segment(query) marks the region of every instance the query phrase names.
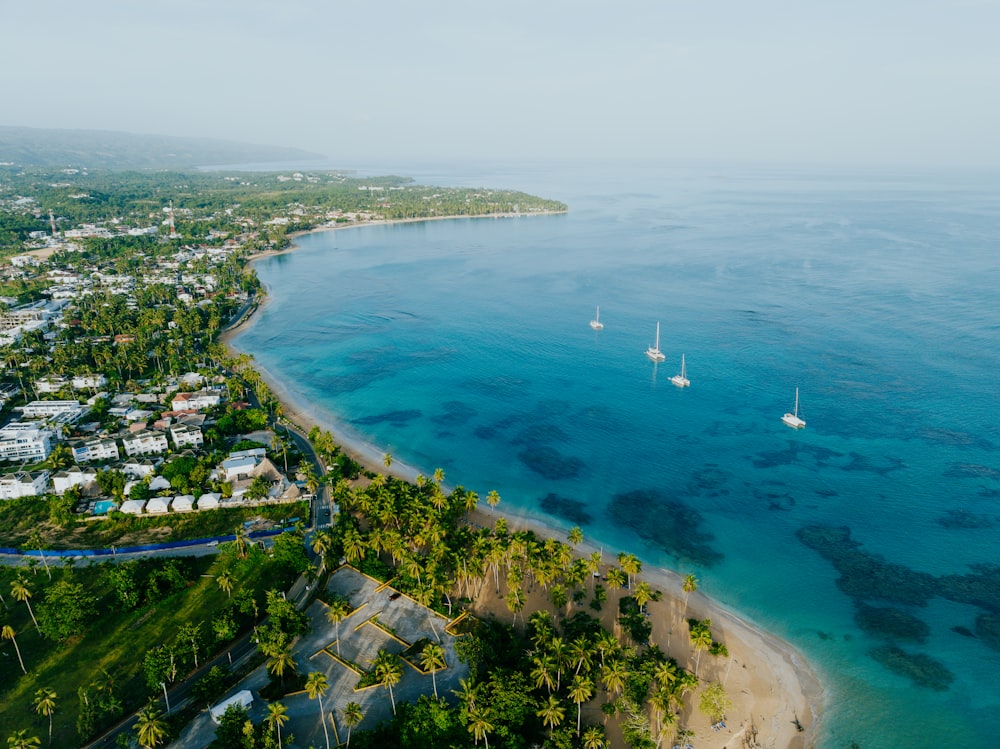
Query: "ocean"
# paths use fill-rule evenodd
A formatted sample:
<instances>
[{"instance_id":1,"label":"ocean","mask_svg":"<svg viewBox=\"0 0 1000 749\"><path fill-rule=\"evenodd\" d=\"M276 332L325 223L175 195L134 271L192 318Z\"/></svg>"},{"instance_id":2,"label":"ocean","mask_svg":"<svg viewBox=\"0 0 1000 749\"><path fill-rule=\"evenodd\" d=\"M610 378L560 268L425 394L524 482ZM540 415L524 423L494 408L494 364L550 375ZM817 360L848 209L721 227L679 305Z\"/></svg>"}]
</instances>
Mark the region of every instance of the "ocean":
<instances>
[{"instance_id":1,"label":"ocean","mask_svg":"<svg viewBox=\"0 0 1000 749\"><path fill-rule=\"evenodd\" d=\"M629 164L366 165L359 173L412 175L419 183L512 188L567 202L568 214L383 225L312 234L296 240L301 249L256 263L270 300L235 341L321 417L428 475L440 466L448 484L501 493L500 510L534 517L564 529L579 524L588 540L697 577L700 590L790 642L805 654L827 690L819 747L996 747L995 717L1000 711L1000 421L1000 175L923 170L769 169L754 166ZM780 420L793 406L797 387L805 430L790 430ZM644 355L658 324L665 361L655 364ZM690 388L670 384L684 355ZM603 331L588 326L599 304Z\"/></svg>"}]
</instances>

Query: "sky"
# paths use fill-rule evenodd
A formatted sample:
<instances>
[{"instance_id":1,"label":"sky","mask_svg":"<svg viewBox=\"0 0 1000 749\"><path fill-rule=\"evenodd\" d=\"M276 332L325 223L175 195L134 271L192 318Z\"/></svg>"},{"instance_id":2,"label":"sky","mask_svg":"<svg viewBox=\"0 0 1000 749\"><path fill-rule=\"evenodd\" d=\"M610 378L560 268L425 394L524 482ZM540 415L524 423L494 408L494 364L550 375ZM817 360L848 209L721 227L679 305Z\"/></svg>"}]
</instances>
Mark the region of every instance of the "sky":
<instances>
[{"instance_id":1,"label":"sky","mask_svg":"<svg viewBox=\"0 0 1000 749\"><path fill-rule=\"evenodd\" d=\"M340 160L471 161L596 159L703 160L791 164L1000 166L1000 0L606 0L372 0L177 0L157 3L115 0L1 0L0 125L94 129L213 138L303 148Z\"/></svg>"}]
</instances>

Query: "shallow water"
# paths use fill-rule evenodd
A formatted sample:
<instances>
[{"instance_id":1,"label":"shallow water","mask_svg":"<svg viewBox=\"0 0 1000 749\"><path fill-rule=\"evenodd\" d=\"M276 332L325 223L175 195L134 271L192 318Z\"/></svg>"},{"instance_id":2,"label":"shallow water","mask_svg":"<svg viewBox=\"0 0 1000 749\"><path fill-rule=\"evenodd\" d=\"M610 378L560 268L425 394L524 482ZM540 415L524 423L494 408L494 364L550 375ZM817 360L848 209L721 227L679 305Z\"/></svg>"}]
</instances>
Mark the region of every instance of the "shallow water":
<instances>
[{"instance_id":1,"label":"shallow water","mask_svg":"<svg viewBox=\"0 0 1000 749\"><path fill-rule=\"evenodd\" d=\"M986 746L994 744L1000 655L975 634L977 617L995 612L1000 589L994 577L970 591L969 565L995 563L1000 517L998 267L995 257L1000 229L1000 178L978 175L915 173L877 174L648 166L538 166L429 171L396 167L366 173L410 173L423 183L508 186L568 202L569 214L504 220L480 219L369 227L305 236L299 251L257 263L271 300L235 342L321 413L346 423L356 436L429 474L441 466L449 483L502 494L501 508L529 513L566 528L578 522L592 540L698 576L703 590L794 643L808 656L830 692L820 740L823 747ZM924 643L858 628L854 612L866 602L904 612L930 626ZM888 668L872 654L890 644L941 663L926 687ZM800 529L817 526L851 531L820 551L804 544ZM799 387L806 430L792 431L779 421ZM659 320L665 361L656 366L644 356ZM669 383L684 353L691 387L682 391ZM832 559L855 573L841 588ZM605 329L596 333L588 325L598 304Z\"/></svg>"}]
</instances>

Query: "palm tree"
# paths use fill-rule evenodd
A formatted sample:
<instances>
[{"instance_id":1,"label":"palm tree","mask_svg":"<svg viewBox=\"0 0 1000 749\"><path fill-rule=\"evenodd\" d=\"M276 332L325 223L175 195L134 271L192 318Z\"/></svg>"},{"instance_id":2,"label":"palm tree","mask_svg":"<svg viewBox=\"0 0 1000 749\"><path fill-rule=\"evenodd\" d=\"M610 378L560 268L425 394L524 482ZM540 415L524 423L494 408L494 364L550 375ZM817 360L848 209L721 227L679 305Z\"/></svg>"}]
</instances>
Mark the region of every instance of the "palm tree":
<instances>
[{"instance_id":1,"label":"palm tree","mask_svg":"<svg viewBox=\"0 0 1000 749\"><path fill-rule=\"evenodd\" d=\"M52 578L51 571L47 563L47 559L41 547L43 543L40 531L36 528L30 532L28 539L28 546L33 549L37 549L45 567L49 580Z\"/></svg>"},{"instance_id":2,"label":"palm tree","mask_svg":"<svg viewBox=\"0 0 1000 749\"><path fill-rule=\"evenodd\" d=\"M152 704L148 705L138 712L135 729L140 745L146 749L153 749L165 739L167 734L167 727L161 713Z\"/></svg>"},{"instance_id":3,"label":"palm tree","mask_svg":"<svg viewBox=\"0 0 1000 749\"><path fill-rule=\"evenodd\" d=\"M473 709L468 712L468 731L473 734L476 746L480 738L484 739L486 748L488 749L488 732L494 731L494 725L489 722L483 710Z\"/></svg>"},{"instance_id":4,"label":"palm tree","mask_svg":"<svg viewBox=\"0 0 1000 749\"><path fill-rule=\"evenodd\" d=\"M589 679L580 675L576 675L569 689L569 696L577 705L578 711L577 732L578 738L581 733L581 719L582 703L588 701L593 694L594 688L593 682Z\"/></svg>"},{"instance_id":5,"label":"palm tree","mask_svg":"<svg viewBox=\"0 0 1000 749\"><path fill-rule=\"evenodd\" d=\"M16 732L8 738L7 743L9 749L37 749L41 743L37 737L29 737L27 729Z\"/></svg>"},{"instance_id":6,"label":"palm tree","mask_svg":"<svg viewBox=\"0 0 1000 749\"><path fill-rule=\"evenodd\" d=\"M268 672L279 677L283 686L283 680L285 672L295 672L297 667L293 656L292 656L290 646L287 645L273 653L273 656L267 667Z\"/></svg>"},{"instance_id":7,"label":"palm tree","mask_svg":"<svg viewBox=\"0 0 1000 749\"><path fill-rule=\"evenodd\" d=\"M614 692L620 694L624 686L628 674L628 670L624 662L620 659L611 660L602 668L601 677L607 692Z\"/></svg>"},{"instance_id":8,"label":"palm tree","mask_svg":"<svg viewBox=\"0 0 1000 749\"><path fill-rule=\"evenodd\" d=\"M235 578L231 571L225 570L218 575L217 574L216 580L219 588L223 591L227 593L227 597L231 599L231 592L235 583Z\"/></svg>"},{"instance_id":9,"label":"palm tree","mask_svg":"<svg viewBox=\"0 0 1000 749\"><path fill-rule=\"evenodd\" d=\"M360 724L364 717L364 713L360 704L356 702L348 702L345 706L342 712L342 716L345 723L348 727L348 732L347 749L349 749L351 735L353 728Z\"/></svg>"},{"instance_id":10,"label":"palm tree","mask_svg":"<svg viewBox=\"0 0 1000 749\"><path fill-rule=\"evenodd\" d=\"M241 560L246 558L249 545L249 537L245 527L241 526L236 527L235 535L233 543L237 552L237 555Z\"/></svg>"},{"instance_id":11,"label":"palm tree","mask_svg":"<svg viewBox=\"0 0 1000 749\"><path fill-rule=\"evenodd\" d=\"M614 654L620 649L620 645L616 637L611 632L603 631L597 636L596 647L601 656L601 667L604 668L605 664L605 658Z\"/></svg>"},{"instance_id":12,"label":"palm tree","mask_svg":"<svg viewBox=\"0 0 1000 749\"><path fill-rule=\"evenodd\" d=\"M682 616L686 614L688 599L691 593L696 591L698 587L698 579L692 574L688 574L684 579L682 589L685 594L684 599L684 609Z\"/></svg>"},{"instance_id":13,"label":"palm tree","mask_svg":"<svg viewBox=\"0 0 1000 749\"><path fill-rule=\"evenodd\" d=\"M616 567L609 569L606 578L608 585L612 590L617 590L623 588L627 583L627 577L624 571Z\"/></svg>"},{"instance_id":14,"label":"palm tree","mask_svg":"<svg viewBox=\"0 0 1000 749\"><path fill-rule=\"evenodd\" d=\"M267 705L268 714L265 719L269 726L276 730L279 749L281 749L282 744L281 739L281 728L289 719L287 712L287 707L282 703L278 702L274 702Z\"/></svg>"},{"instance_id":15,"label":"palm tree","mask_svg":"<svg viewBox=\"0 0 1000 749\"><path fill-rule=\"evenodd\" d=\"M492 489L487 496L487 502L491 508L491 514L495 511L495 507L500 503L501 499L499 493Z\"/></svg>"},{"instance_id":16,"label":"palm tree","mask_svg":"<svg viewBox=\"0 0 1000 749\"><path fill-rule=\"evenodd\" d=\"M602 556L600 551L595 551L586 559L586 567L591 576L592 588L596 585L596 580L599 575L600 568L602 561Z\"/></svg>"},{"instance_id":17,"label":"palm tree","mask_svg":"<svg viewBox=\"0 0 1000 749\"><path fill-rule=\"evenodd\" d=\"M592 646L589 640L586 636L580 636L573 641L570 645L570 654L572 661L576 663L576 668L574 672L577 676L585 665L588 670L592 661Z\"/></svg>"},{"instance_id":18,"label":"palm tree","mask_svg":"<svg viewBox=\"0 0 1000 749\"><path fill-rule=\"evenodd\" d=\"M321 562L318 574L321 576L325 568L326 557L333 544L333 540L332 536L328 531L320 530L315 533L312 540L312 551L320 556Z\"/></svg>"},{"instance_id":19,"label":"palm tree","mask_svg":"<svg viewBox=\"0 0 1000 749\"><path fill-rule=\"evenodd\" d=\"M444 649L439 645L435 643L427 643L421 651L420 658L421 668L425 671L430 671L432 675L432 681L434 689L435 698L438 698L438 692L436 686L436 671L445 667Z\"/></svg>"},{"instance_id":20,"label":"palm tree","mask_svg":"<svg viewBox=\"0 0 1000 749\"><path fill-rule=\"evenodd\" d=\"M36 713L48 717L49 721L49 743L51 746L52 738L52 718L55 708L57 693L50 688L41 688L36 691L33 702Z\"/></svg>"},{"instance_id":21,"label":"palm tree","mask_svg":"<svg viewBox=\"0 0 1000 749\"><path fill-rule=\"evenodd\" d=\"M542 719L544 725L549 728L551 738L555 728L561 724L565 716L565 711L558 699L555 695L549 695L547 701L543 703L542 707L536 711L536 715Z\"/></svg>"},{"instance_id":22,"label":"palm tree","mask_svg":"<svg viewBox=\"0 0 1000 749\"><path fill-rule=\"evenodd\" d=\"M477 493L473 491L466 491L462 498L463 506L466 512L470 513L475 510L479 498Z\"/></svg>"},{"instance_id":23,"label":"palm tree","mask_svg":"<svg viewBox=\"0 0 1000 749\"><path fill-rule=\"evenodd\" d=\"M326 749L330 747L328 731L324 717L324 712L322 700L323 695L328 691L329 685L326 674L316 671L308 674L305 684L305 688L311 700L312 699L317 699L320 712L321 723L323 724Z\"/></svg>"},{"instance_id":24,"label":"palm tree","mask_svg":"<svg viewBox=\"0 0 1000 749\"><path fill-rule=\"evenodd\" d=\"M403 675L402 670L398 657L384 650L380 650L374 662L376 676L380 684L388 689L394 714L395 716L396 712L392 687L400 681Z\"/></svg>"},{"instance_id":25,"label":"palm tree","mask_svg":"<svg viewBox=\"0 0 1000 749\"><path fill-rule=\"evenodd\" d=\"M508 592L505 600L508 607L514 614L514 623L516 624L518 613L522 611L525 604L525 595L519 586L511 586Z\"/></svg>"},{"instance_id":26,"label":"palm tree","mask_svg":"<svg viewBox=\"0 0 1000 749\"><path fill-rule=\"evenodd\" d=\"M643 581L637 584L633 597L639 607L640 611L644 611L644 605L654 598L654 593L650 585L647 582Z\"/></svg>"},{"instance_id":27,"label":"palm tree","mask_svg":"<svg viewBox=\"0 0 1000 749\"><path fill-rule=\"evenodd\" d=\"M668 714L673 700L673 694L670 689L661 685L649 696L649 702L654 711L656 719L656 731L658 740L662 731L662 722L663 716Z\"/></svg>"},{"instance_id":28,"label":"palm tree","mask_svg":"<svg viewBox=\"0 0 1000 749\"><path fill-rule=\"evenodd\" d=\"M345 556L348 562L355 563L364 558L366 553L365 542L358 530L350 528L343 533L342 542Z\"/></svg>"},{"instance_id":29,"label":"palm tree","mask_svg":"<svg viewBox=\"0 0 1000 749\"><path fill-rule=\"evenodd\" d=\"M642 566L641 561L634 554L622 552L617 557L619 564L628 577L628 586L631 588L633 576L638 575Z\"/></svg>"},{"instance_id":30,"label":"palm tree","mask_svg":"<svg viewBox=\"0 0 1000 749\"><path fill-rule=\"evenodd\" d=\"M331 600L326 614L327 618L330 622L335 624L337 639L337 648L338 656L340 656L340 641L339 626L340 622L350 614L351 610L349 602L344 598L340 596L336 596Z\"/></svg>"},{"instance_id":31,"label":"palm tree","mask_svg":"<svg viewBox=\"0 0 1000 749\"><path fill-rule=\"evenodd\" d=\"M392 466L393 459L390 453L386 452L383 456L383 464L387 470Z\"/></svg>"},{"instance_id":32,"label":"palm tree","mask_svg":"<svg viewBox=\"0 0 1000 749\"><path fill-rule=\"evenodd\" d=\"M535 667L529 675L534 679L536 688L540 688L546 686L550 694L555 687L556 681L553 673L555 670L555 660L549 654L535 655L532 661Z\"/></svg>"},{"instance_id":33,"label":"palm tree","mask_svg":"<svg viewBox=\"0 0 1000 749\"><path fill-rule=\"evenodd\" d=\"M0 635L4 639L11 640L14 645L23 673L27 676L27 672L16 641L15 632L12 626L8 625L4 625L0 631Z\"/></svg>"},{"instance_id":34,"label":"palm tree","mask_svg":"<svg viewBox=\"0 0 1000 749\"><path fill-rule=\"evenodd\" d=\"M583 745L584 749L605 749L607 745L605 733L601 727L597 726L589 726L583 733Z\"/></svg>"},{"instance_id":35,"label":"palm tree","mask_svg":"<svg viewBox=\"0 0 1000 749\"><path fill-rule=\"evenodd\" d=\"M574 548L582 542L583 538L583 533L579 526L573 526L568 533L568 539L570 543Z\"/></svg>"},{"instance_id":36,"label":"palm tree","mask_svg":"<svg viewBox=\"0 0 1000 749\"><path fill-rule=\"evenodd\" d=\"M704 620L691 627L690 632L690 641L696 652L696 657L695 676L697 676L699 668L701 652L705 651L711 648L712 644L712 637L710 629L711 624L710 620Z\"/></svg>"},{"instance_id":37,"label":"palm tree","mask_svg":"<svg viewBox=\"0 0 1000 749\"><path fill-rule=\"evenodd\" d=\"M37 621L30 605L30 600L32 593L26 582L23 578L19 577L11 583L11 595L18 601L23 603L27 606L29 613L36 628L40 632Z\"/></svg>"}]
</instances>

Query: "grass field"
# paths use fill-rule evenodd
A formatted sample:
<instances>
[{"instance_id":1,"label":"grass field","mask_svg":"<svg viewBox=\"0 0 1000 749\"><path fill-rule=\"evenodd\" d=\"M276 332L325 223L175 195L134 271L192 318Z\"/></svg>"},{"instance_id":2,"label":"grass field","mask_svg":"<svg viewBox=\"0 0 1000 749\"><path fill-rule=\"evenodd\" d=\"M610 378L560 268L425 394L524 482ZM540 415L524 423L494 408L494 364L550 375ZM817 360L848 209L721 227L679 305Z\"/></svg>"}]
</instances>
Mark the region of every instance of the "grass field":
<instances>
[{"instance_id":1,"label":"grass field","mask_svg":"<svg viewBox=\"0 0 1000 749\"><path fill-rule=\"evenodd\" d=\"M226 546L218 556L176 558L174 562L182 568L187 583L182 589L157 602L125 611L102 573L111 562L81 566L53 565L51 582L43 567L27 568L0 567L0 590L7 602L0 623L12 625L28 674L23 676L11 641L0 641L0 740L21 729L27 729L47 744L48 719L34 713L33 700L36 690L47 686L58 693L53 721L53 746L79 746L82 740L76 726L80 705L78 687L110 683L126 714L142 706L154 693L147 687L143 669L143 654L173 639L182 625L201 622L206 641L211 641L211 619L231 605L231 600L217 583L216 576L225 568L234 576L233 595L242 590L252 591L262 613L265 589L286 589L296 574L280 566L261 551L255 550L247 560L238 560ZM43 606L46 590L61 579L79 583L96 599L96 617L87 626L85 632L59 644L38 634L25 605L11 598L11 583L19 574L24 576L33 594L31 601L37 618ZM167 559L146 559L142 564L154 567L167 563ZM250 625L250 618L243 620L244 632Z\"/></svg>"}]
</instances>

